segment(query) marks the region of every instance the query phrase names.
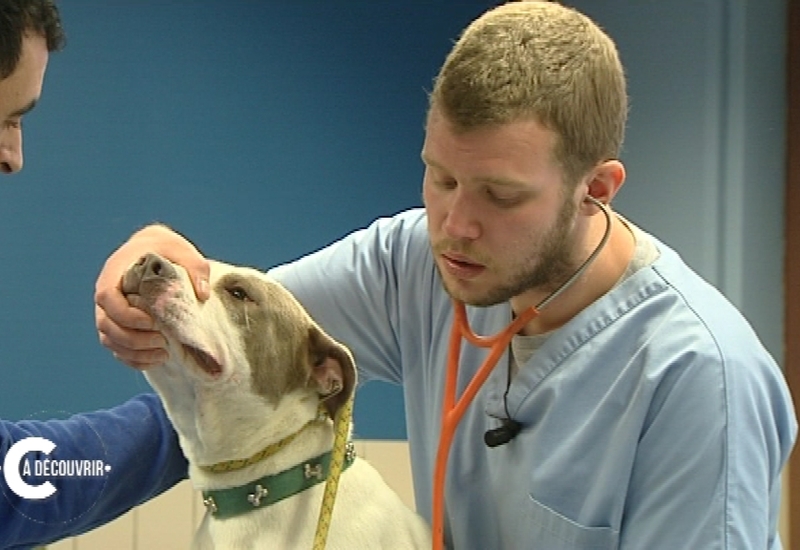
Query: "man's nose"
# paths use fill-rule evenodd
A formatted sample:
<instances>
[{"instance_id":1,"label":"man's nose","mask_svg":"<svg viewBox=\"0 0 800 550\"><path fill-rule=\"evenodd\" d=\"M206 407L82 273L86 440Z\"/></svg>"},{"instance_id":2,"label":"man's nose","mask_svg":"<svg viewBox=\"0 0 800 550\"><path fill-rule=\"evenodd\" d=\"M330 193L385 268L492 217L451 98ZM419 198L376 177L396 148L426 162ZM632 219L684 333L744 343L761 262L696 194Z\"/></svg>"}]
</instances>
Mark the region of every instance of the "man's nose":
<instances>
[{"instance_id":1,"label":"man's nose","mask_svg":"<svg viewBox=\"0 0 800 550\"><path fill-rule=\"evenodd\" d=\"M0 131L0 171L6 174L10 174L20 171L23 166L22 139L22 134L20 129L7 129Z\"/></svg>"},{"instance_id":2,"label":"man's nose","mask_svg":"<svg viewBox=\"0 0 800 550\"><path fill-rule=\"evenodd\" d=\"M472 199L466 195L463 190L458 190L454 191L449 202L446 216L444 224L444 229L449 237L459 239L468 239L473 240L479 237L481 231Z\"/></svg>"}]
</instances>

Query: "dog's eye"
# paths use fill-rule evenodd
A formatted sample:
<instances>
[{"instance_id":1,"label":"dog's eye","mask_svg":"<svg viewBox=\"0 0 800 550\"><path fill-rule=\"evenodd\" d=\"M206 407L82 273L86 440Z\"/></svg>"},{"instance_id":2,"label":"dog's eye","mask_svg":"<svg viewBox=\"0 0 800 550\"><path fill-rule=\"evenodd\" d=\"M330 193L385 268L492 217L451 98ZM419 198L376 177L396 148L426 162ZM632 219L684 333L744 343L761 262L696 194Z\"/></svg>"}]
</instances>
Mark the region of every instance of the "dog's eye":
<instances>
[{"instance_id":1,"label":"dog's eye","mask_svg":"<svg viewBox=\"0 0 800 550\"><path fill-rule=\"evenodd\" d=\"M253 302L253 301L242 287L236 286L225 289L234 299L241 301L246 301Z\"/></svg>"}]
</instances>

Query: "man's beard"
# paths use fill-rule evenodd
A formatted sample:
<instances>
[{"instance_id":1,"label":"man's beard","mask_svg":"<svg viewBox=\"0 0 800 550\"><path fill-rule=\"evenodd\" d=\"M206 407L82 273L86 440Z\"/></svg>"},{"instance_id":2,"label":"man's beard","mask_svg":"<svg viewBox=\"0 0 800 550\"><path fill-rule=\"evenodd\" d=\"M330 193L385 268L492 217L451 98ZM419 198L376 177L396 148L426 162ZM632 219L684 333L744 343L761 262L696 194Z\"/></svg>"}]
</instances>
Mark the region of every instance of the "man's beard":
<instances>
[{"instance_id":1,"label":"man's beard","mask_svg":"<svg viewBox=\"0 0 800 550\"><path fill-rule=\"evenodd\" d=\"M573 259L574 239L571 231L577 206L566 196L560 209L554 226L540 239L538 248L521 262L508 268L512 271L511 276L494 288L487 289L482 296L475 296L465 299L459 296L460 292L448 287L447 281L442 274L438 264L435 264L440 273L445 289L452 298L464 301L470 305L484 307L506 302L512 298L532 289L536 289L546 292L553 292L569 278L576 270L576 263ZM469 246L461 246L456 243L445 241L438 243L434 249L435 253L442 249L447 249L470 255Z\"/></svg>"}]
</instances>

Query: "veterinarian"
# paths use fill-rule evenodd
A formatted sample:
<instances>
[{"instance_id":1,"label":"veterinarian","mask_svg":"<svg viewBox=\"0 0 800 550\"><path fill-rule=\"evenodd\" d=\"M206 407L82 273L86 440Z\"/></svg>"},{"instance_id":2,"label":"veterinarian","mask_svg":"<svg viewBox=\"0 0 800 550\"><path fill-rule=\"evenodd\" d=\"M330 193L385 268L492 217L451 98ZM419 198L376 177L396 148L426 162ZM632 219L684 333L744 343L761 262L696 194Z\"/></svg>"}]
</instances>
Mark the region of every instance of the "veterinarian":
<instances>
[{"instance_id":1,"label":"veterinarian","mask_svg":"<svg viewBox=\"0 0 800 550\"><path fill-rule=\"evenodd\" d=\"M488 11L466 29L444 62L431 93L422 153L424 207L379 220L320 251L272 271L331 335L352 348L363 379L379 379L403 385L418 512L433 523L433 479L441 432L449 344L455 304L465 303L468 323L477 334L494 335L535 306L540 311L515 334L502 359L462 418L450 449L445 488L445 539L450 548L612 548L635 549L718 548L781 548L777 527L782 471L796 436L797 422L782 373L741 314L664 243L616 213L604 214L626 179L619 157L627 115L626 83L614 42L585 16L552 2L513 2ZM97 324L101 342L126 364L145 369L165 360L147 316L129 306L118 290L123 270L145 252L154 251L186 266L194 276L199 297L206 298L208 266L189 241L163 226L150 226L135 234L109 258L96 284ZM483 361L485 351L464 343L458 365L458 393L462 392ZM176 458L143 451L149 463L166 465ZM587 260L586 270L562 288Z\"/></svg>"},{"instance_id":2,"label":"veterinarian","mask_svg":"<svg viewBox=\"0 0 800 550\"><path fill-rule=\"evenodd\" d=\"M112 520L136 505L153 497L186 476L186 461L175 451L177 443L157 397L151 394L135 398L114 409L77 415L65 420L8 422L0 420L0 548L27 548L82 533ZM0 0L0 165L3 174L11 174L23 169L22 118L35 105L40 96L49 53L61 49L65 40L57 8L51 0ZM42 465L53 473L72 477L53 480L54 493L45 499L35 500L17 495L6 482L7 473L4 461L15 445L33 437L43 438L56 445L52 452L27 453L21 462L33 466L32 471ZM43 484L48 476L27 480L30 485ZM150 457L159 464L155 468L140 456ZM103 469L96 468L99 459L103 462ZM2 392L11 392L14 388L3 387ZM77 473L92 474L81 477Z\"/></svg>"}]
</instances>

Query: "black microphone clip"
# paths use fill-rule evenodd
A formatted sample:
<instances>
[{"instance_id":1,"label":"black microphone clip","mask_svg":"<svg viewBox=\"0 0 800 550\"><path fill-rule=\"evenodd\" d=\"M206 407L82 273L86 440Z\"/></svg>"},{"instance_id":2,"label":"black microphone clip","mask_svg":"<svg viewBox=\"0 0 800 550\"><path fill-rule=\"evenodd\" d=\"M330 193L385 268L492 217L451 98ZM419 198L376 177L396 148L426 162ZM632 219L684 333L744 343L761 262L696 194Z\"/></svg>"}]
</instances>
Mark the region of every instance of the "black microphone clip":
<instances>
[{"instance_id":1,"label":"black microphone clip","mask_svg":"<svg viewBox=\"0 0 800 550\"><path fill-rule=\"evenodd\" d=\"M516 437L522 428L522 424L510 418L502 419L502 424L500 427L488 430L484 433L484 441L487 446L491 448L506 444Z\"/></svg>"}]
</instances>

